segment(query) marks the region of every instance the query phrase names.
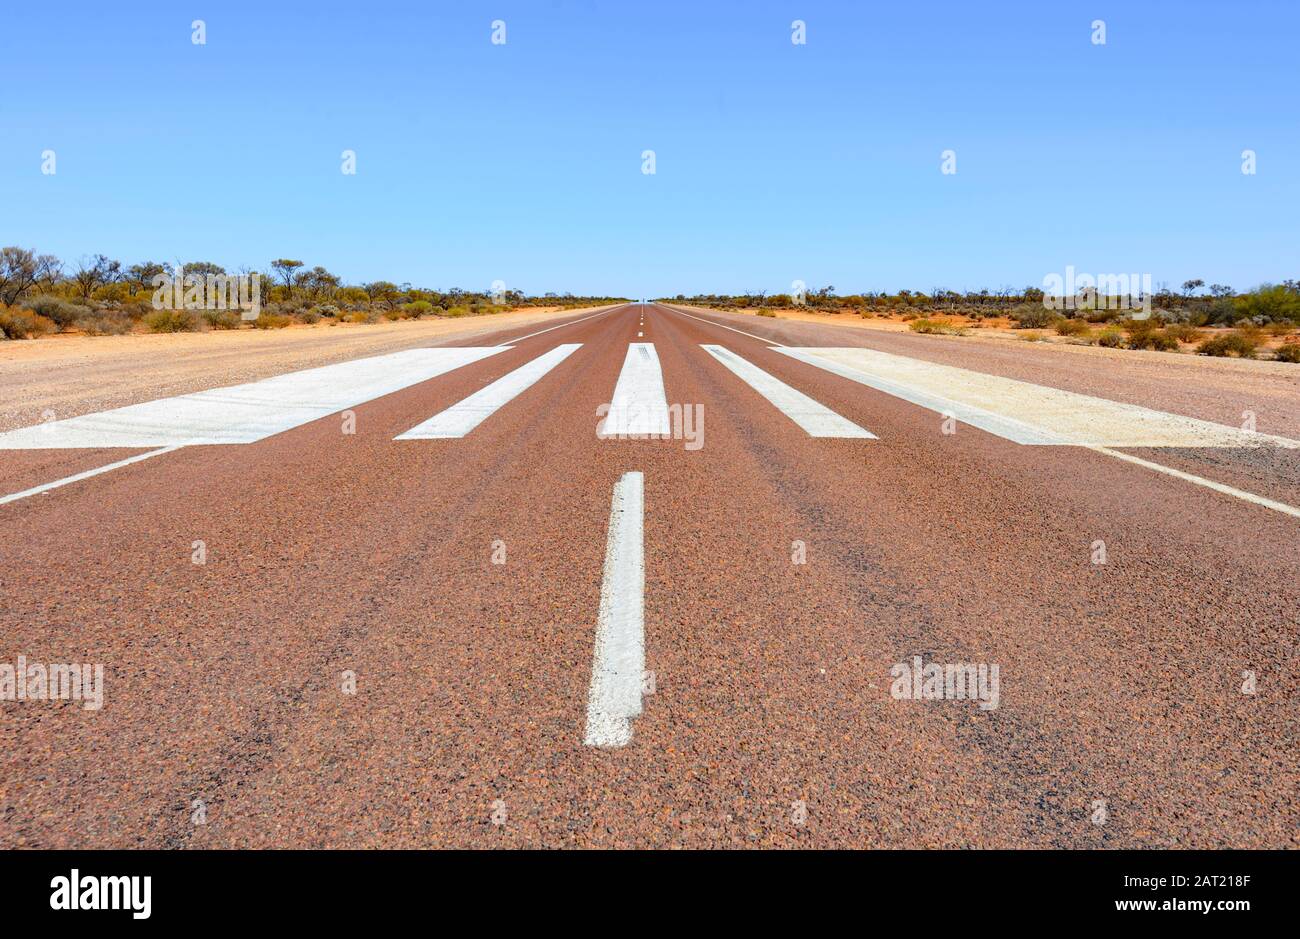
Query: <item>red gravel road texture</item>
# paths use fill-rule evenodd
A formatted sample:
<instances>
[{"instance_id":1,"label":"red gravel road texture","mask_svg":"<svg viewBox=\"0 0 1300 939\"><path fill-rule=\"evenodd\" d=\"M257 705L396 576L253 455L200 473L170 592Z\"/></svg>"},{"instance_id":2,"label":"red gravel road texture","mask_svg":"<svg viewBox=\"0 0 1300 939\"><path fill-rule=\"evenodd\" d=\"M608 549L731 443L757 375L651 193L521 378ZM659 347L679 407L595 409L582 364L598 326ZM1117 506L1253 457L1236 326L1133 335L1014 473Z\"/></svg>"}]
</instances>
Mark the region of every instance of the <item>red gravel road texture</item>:
<instances>
[{"instance_id":1,"label":"red gravel road texture","mask_svg":"<svg viewBox=\"0 0 1300 939\"><path fill-rule=\"evenodd\" d=\"M337 414L251 444L184 448L0 507L3 662L104 663L104 708L38 701L0 702L0 847L1296 847L1299 841L1297 672L1300 519L1081 447L1023 446L966 425L944 435L936 413L776 352L738 319L630 305L525 339L502 353L355 408L356 434L342 434ZM644 473L645 663L655 680L624 748L583 745L612 488L627 471ZM703 405L705 441L597 439L598 406L609 401L631 341L655 344L669 402ZM1142 457L1297 505L1300 451L1141 451ZM461 439L397 441L393 438L561 343L583 344L554 370ZM877 440L812 438L699 347L718 343L878 436ZM889 669L916 656L928 662L998 664L998 708L961 700L896 700ZM131 452L2 451L4 494L119 459ZM897 348L897 335L763 323L763 335L789 344ZM1215 421L1217 403L1165 388L1144 404ZM1107 364L1076 380L1124 384L1124 366ZM519 328L448 344L489 345L530 333ZM196 540L206 543L206 564L191 561Z\"/></svg>"}]
</instances>

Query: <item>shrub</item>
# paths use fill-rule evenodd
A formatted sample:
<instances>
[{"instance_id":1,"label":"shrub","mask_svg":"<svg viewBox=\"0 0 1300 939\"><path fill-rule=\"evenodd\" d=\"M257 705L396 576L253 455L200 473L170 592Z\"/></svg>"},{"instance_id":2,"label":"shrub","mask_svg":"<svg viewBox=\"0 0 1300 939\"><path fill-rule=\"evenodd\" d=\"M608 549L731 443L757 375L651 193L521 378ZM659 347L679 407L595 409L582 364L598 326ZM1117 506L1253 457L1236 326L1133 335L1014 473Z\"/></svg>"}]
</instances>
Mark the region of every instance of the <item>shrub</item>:
<instances>
[{"instance_id":1,"label":"shrub","mask_svg":"<svg viewBox=\"0 0 1300 939\"><path fill-rule=\"evenodd\" d=\"M1046 339L1045 335L1040 332L1034 331L1030 331L1018 336L1021 340L1029 342L1038 342L1043 341Z\"/></svg>"},{"instance_id":2,"label":"shrub","mask_svg":"<svg viewBox=\"0 0 1300 939\"><path fill-rule=\"evenodd\" d=\"M1108 348L1120 348L1124 343L1125 339L1124 335L1119 329L1109 328L1104 330L1097 336L1096 341L1098 345Z\"/></svg>"},{"instance_id":3,"label":"shrub","mask_svg":"<svg viewBox=\"0 0 1300 939\"><path fill-rule=\"evenodd\" d=\"M1127 344L1130 349L1139 350L1147 349L1158 351L1177 351L1179 347L1178 339L1163 330L1140 330L1131 334Z\"/></svg>"},{"instance_id":4,"label":"shrub","mask_svg":"<svg viewBox=\"0 0 1300 939\"><path fill-rule=\"evenodd\" d=\"M349 313L342 318L345 322L354 323L374 323L378 321L379 315L378 311L368 310L357 310Z\"/></svg>"},{"instance_id":5,"label":"shrub","mask_svg":"<svg viewBox=\"0 0 1300 939\"><path fill-rule=\"evenodd\" d=\"M165 309L152 311L144 317L143 321L148 331L152 333L171 333L197 330L198 321L191 311L182 309L176 310Z\"/></svg>"},{"instance_id":6,"label":"shrub","mask_svg":"<svg viewBox=\"0 0 1300 939\"><path fill-rule=\"evenodd\" d=\"M205 310L202 315L209 327L213 329L224 330L237 329L241 326L242 318L232 310Z\"/></svg>"},{"instance_id":7,"label":"shrub","mask_svg":"<svg viewBox=\"0 0 1300 939\"><path fill-rule=\"evenodd\" d=\"M402 309L412 318L418 318L421 316L432 314L434 308L432 303L426 300L418 300L405 305Z\"/></svg>"},{"instance_id":8,"label":"shrub","mask_svg":"<svg viewBox=\"0 0 1300 939\"><path fill-rule=\"evenodd\" d=\"M117 313L97 312L82 317L75 321L74 325L85 334L93 336L114 335L121 335L129 333L132 327L132 320L124 313Z\"/></svg>"},{"instance_id":9,"label":"shrub","mask_svg":"<svg viewBox=\"0 0 1300 939\"><path fill-rule=\"evenodd\" d=\"M312 308L299 313L299 320L305 324L313 324L317 322L321 319L321 315L316 308Z\"/></svg>"},{"instance_id":10,"label":"shrub","mask_svg":"<svg viewBox=\"0 0 1300 939\"><path fill-rule=\"evenodd\" d=\"M1048 327L1053 325L1058 316L1054 311L1040 304L1029 303L1018 306L1011 311L1010 315L1015 324L1015 328L1026 329L1039 329Z\"/></svg>"},{"instance_id":11,"label":"shrub","mask_svg":"<svg viewBox=\"0 0 1300 939\"><path fill-rule=\"evenodd\" d=\"M1198 354L1219 357L1232 356L1251 359L1255 358L1258 341L1253 337L1242 331L1238 330L1202 342L1196 350Z\"/></svg>"},{"instance_id":12,"label":"shrub","mask_svg":"<svg viewBox=\"0 0 1300 939\"><path fill-rule=\"evenodd\" d=\"M1165 327L1165 333L1180 342L1189 343L1197 343L1203 341L1206 337L1202 331L1187 323L1169 325Z\"/></svg>"},{"instance_id":13,"label":"shrub","mask_svg":"<svg viewBox=\"0 0 1300 939\"><path fill-rule=\"evenodd\" d=\"M315 308L321 317L336 317L339 315L340 311L338 307L331 304L326 304Z\"/></svg>"},{"instance_id":14,"label":"shrub","mask_svg":"<svg viewBox=\"0 0 1300 939\"><path fill-rule=\"evenodd\" d=\"M1292 363L1300 363L1300 343L1296 342L1283 344L1275 353L1275 360Z\"/></svg>"},{"instance_id":15,"label":"shrub","mask_svg":"<svg viewBox=\"0 0 1300 939\"><path fill-rule=\"evenodd\" d=\"M1108 323L1120 318L1120 311L1113 309L1096 308L1086 311L1085 316L1086 321L1093 324L1104 323Z\"/></svg>"},{"instance_id":16,"label":"shrub","mask_svg":"<svg viewBox=\"0 0 1300 939\"><path fill-rule=\"evenodd\" d=\"M23 305L37 315L48 319L61 330L71 325L91 311L89 307L52 296L37 296L23 301Z\"/></svg>"},{"instance_id":17,"label":"shrub","mask_svg":"<svg viewBox=\"0 0 1300 939\"><path fill-rule=\"evenodd\" d=\"M10 309L0 304L0 335L11 340L34 338L54 331L56 327L52 321L29 310L15 307Z\"/></svg>"},{"instance_id":18,"label":"shrub","mask_svg":"<svg viewBox=\"0 0 1300 939\"><path fill-rule=\"evenodd\" d=\"M446 312L447 317L463 317L471 314L471 310L468 306L460 305L449 308Z\"/></svg>"},{"instance_id":19,"label":"shrub","mask_svg":"<svg viewBox=\"0 0 1300 939\"><path fill-rule=\"evenodd\" d=\"M776 313L772 310L767 308L761 308L756 311L756 315L764 317L776 317Z\"/></svg>"},{"instance_id":20,"label":"shrub","mask_svg":"<svg viewBox=\"0 0 1300 939\"><path fill-rule=\"evenodd\" d=\"M1076 337L1090 335L1090 327L1086 320L1070 318L1063 318L1056 321L1054 325L1055 330L1058 335Z\"/></svg>"},{"instance_id":21,"label":"shrub","mask_svg":"<svg viewBox=\"0 0 1300 939\"><path fill-rule=\"evenodd\" d=\"M259 329L280 329L290 326L293 322L293 318L288 315L263 311L253 322L255 327Z\"/></svg>"},{"instance_id":22,"label":"shrub","mask_svg":"<svg viewBox=\"0 0 1300 939\"><path fill-rule=\"evenodd\" d=\"M948 320L940 318L931 319L922 317L911 322L909 327L912 331L923 334L956 335L964 335L965 331Z\"/></svg>"}]
</instances>

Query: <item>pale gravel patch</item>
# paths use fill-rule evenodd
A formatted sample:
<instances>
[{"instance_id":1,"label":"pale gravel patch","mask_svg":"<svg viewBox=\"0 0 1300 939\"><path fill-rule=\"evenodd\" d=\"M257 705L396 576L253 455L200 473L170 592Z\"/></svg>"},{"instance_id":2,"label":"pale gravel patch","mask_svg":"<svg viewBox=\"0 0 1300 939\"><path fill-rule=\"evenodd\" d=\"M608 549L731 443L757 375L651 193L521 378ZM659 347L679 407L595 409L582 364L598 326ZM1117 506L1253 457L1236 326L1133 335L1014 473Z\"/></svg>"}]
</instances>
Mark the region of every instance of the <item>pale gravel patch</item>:
<instances>
[{"instance_id":1,"label":"pale gravel patch","mask_svg":"<svg viewBox=\"0 0 1300 939\"><path fill-rule=\"evenodd\" d=\"M502 330L590 312L593 308L563 310L544 308L485 316L372 324L311 325L275 330L246 330L107 337L59 336L0 344L0 431L12 430L50 419L60 419L218 387L255 381L293 371L425 346L441 341L458 341Z\"/></svg>"}]
</instances>

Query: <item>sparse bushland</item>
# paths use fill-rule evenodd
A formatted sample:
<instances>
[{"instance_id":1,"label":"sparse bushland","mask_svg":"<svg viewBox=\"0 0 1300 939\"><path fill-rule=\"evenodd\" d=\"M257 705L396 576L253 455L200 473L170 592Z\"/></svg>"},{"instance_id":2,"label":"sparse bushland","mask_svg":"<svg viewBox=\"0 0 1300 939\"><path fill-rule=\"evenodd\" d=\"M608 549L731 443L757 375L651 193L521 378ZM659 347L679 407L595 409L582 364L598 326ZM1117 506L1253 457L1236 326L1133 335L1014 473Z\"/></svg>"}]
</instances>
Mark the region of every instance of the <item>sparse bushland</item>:
<instances>
[{"instance_id":1,"label":"sparse bushland","mask_svg":"<svg viewBox=\"0 0 1300 939\"><path fill-rule=\"evenodd\" d=\"M845 314L868 319L875 317L906 323L916 332L942 333L929 324L940 319L949 319L956 330L972 330L990 326L1017 331L1016 335L1033 341L1049 339L1041 331L1049 330L1062 339L1110 348L1178 352L1191 349L1209 355L1266 357L1266 353L1283 362L1300 353L1285 349L1288 337L1300 331L1300 280L1286 280L1279 284L1265 284L1240 295L1227 286L1189 279L1178 293L1163 286L1142 299L1148 314L1136 320L1118 297L1100 295L1093 290L1046 305L1043 291L1035 288L970 291L963 293L936 288L931 291L859 292L840 297L831 287L809 290L800 305L790 296L751 292L742 296L704 295L662 298L666 301L767 316L784 309L828 315ZM1023 332L1039 333L1031 338Z\"/></svg>"},{"instance_id":2,"label":"sparse bushland","mask_svg":"<svg viewBox=\"0 0 1300 939\"><path fill-rule=\"evenodd\" d=\"M482 315L530 307L573 309L616 303L626 298L547 294L531 297L516 289L493 294L453 288L447 291L418 288L382 280L349 286L325 268L290 258L277 258L264 270L231 272L211 261L193 261L177 265L148 261L126 266L101 254L83 258L67 267L53 255L38 255L24 248L0 248L0 306L5 312L0 338L31 338L55 332L74 332L90 335L114 335L132 331L165 332L254 328L281 328L295 324L374 323L380 319L405 320L427 317ZM227 278L259 273L261 316L247 325L238 311L212 299ZM207 304L171 310L175 297L154 287L156 275L176 277L181 270L200 279Z\"/></svg>"},{"instance_id":3,"label":"sparse bushland","mask_svg":"<svg viewBox=\"0 0 1300 939\"><path fill-rule=\"evenodd\" d=\"M57 327L52 321L27 309L16 307L10 307L0 304L0 336L11 340L35 338L55 331Z\"/></svg>"}]
</instances>

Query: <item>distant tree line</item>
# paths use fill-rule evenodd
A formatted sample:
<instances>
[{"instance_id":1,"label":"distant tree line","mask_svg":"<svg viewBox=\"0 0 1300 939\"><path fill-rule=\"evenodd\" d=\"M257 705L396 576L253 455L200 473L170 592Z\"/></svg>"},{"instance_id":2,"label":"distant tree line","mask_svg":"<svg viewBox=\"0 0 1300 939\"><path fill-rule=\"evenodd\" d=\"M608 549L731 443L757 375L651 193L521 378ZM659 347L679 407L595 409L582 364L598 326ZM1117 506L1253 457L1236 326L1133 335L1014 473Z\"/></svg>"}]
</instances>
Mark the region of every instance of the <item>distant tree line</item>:
<instances>
[{"instance_id":1,"label":"distant tree line","mask_svg":"<svg viewBox=\"0 0 1300 939\"><path fill-rule=\"evenodd\" d=\"M961 292L935 287L928 290L869 291L839 295L833 286L807 289L802 305L818 311L879 315L901 313L962 315L975 319L1002 316L1030 320L1051 318L1044 308L1044 291L1037 287L985 289ZM1229 286L1190 279L1177 292L1162 284L1151 292L1151 308L1156 319L1195 326L1234 325L1247 321L1259 326L1278 323L1300 324L1300 281L1290 279L1277 284L1265 284L1240 294ZM741 294L682 294L661 300L727 309L778 309L796 306L796 298L789 294L769 294L765 291L751 291ZM1080 292L1065 315L1097 322L1125 317L1119 300L1089 291Z\"/></svg>"},{"instance_id":2,"label":"distant tree line","mask_svg":"<svg viewBox=\"0 0 1300 939\"><path fill-rule=\"evenodd\" d=\"M12 245L0 249L0 338L26 338L56 331L76 331L94 335L118 334L139 330L162 332L204 329L235 329L245 325L237 311L228 308L176 309L172 303L158 304L158 276L177 277L180 272L206 280L259 275L261 314L252 325L261 328L277 328L297 322L372 322L438 316L478 315L537 305L568 308L599 305L626 299L551 293L533 297L515 288L497 292L426 288L382 280L350 285L325 268L291 258L277 258L261 271L246 267L231 272L210 260L179 263L144 261L128 265L98 253L67 264L56 257Z\"/></svg>"}]
</instances>

